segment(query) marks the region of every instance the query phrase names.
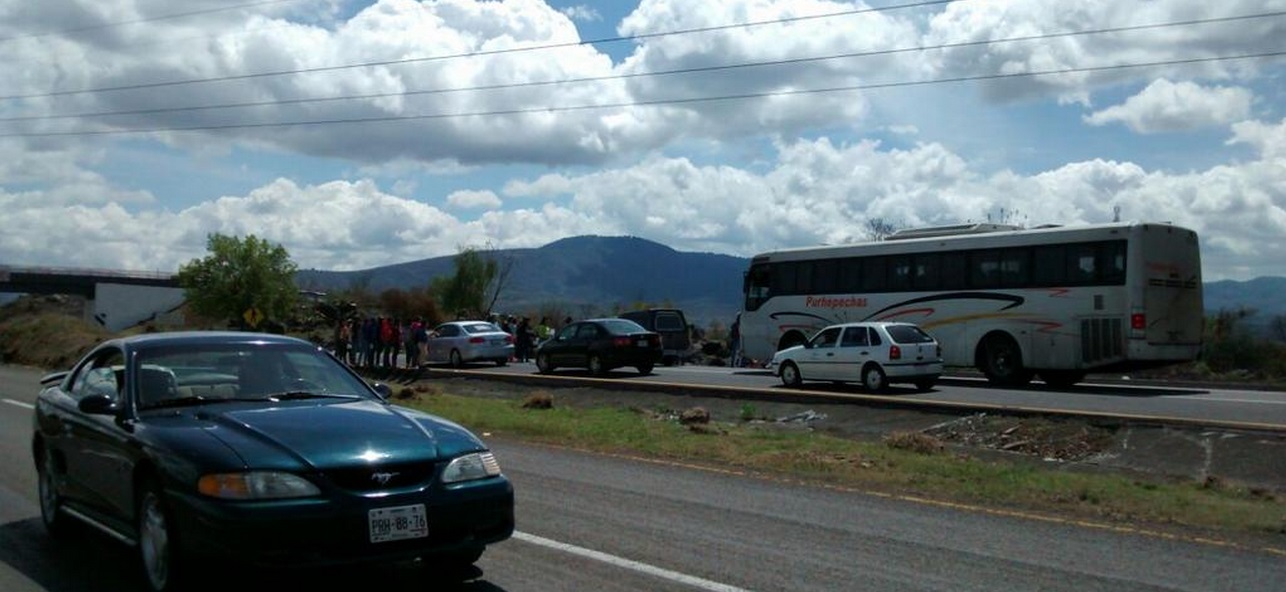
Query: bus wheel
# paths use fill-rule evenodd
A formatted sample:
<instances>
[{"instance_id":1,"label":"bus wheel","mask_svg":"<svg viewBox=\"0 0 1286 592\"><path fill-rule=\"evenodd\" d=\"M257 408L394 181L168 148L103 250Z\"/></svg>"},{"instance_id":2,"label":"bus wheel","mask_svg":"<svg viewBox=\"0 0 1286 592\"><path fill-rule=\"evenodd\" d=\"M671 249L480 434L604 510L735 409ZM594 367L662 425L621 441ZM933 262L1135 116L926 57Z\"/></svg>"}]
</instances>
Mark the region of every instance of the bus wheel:
<instances>
[{"instance_id":1,"label":"bus wheel","mask_svg":"<svg viewBox=\"0 0 1286 592\"><path fill-rule=\"evenodd\" d=\"M1033 372L1023 367L1021 350L1016 342L1007 335L998 334L987 337L984 341L981 354L980 369L991 383L1003 386L1021 386L1026 384L1031 380Z\"/></svg>"},{"instance_id":2,"label":"bus wheel","mask_svg":"<svg viewBox=\"0 0 1286 592\"><path fill-rule=\"evenodd\" d=\"M1086 372L1075 370L1044 370L1039 373L1040 377L1048 386L1056 388L1068 388L1083 380L1086 376Z\"/></svg>"}]
</instances>

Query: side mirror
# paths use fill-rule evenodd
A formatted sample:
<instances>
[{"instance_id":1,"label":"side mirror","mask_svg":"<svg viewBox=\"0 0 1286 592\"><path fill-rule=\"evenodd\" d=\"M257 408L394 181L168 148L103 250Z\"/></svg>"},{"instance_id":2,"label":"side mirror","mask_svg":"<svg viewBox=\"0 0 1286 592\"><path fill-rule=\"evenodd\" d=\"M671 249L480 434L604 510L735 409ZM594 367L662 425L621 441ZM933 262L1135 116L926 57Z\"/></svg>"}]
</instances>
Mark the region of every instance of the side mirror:
<instances>
[{"instance_id":1,"label":"side mirror","mask_svg":"<svg viewBox=\"0 0 1286 592\"><path fill-rule=\"evenodd\" d=\"M393 396L393 390L387 383L377 382L371 385L372 387L382 399L387 400Z\"/></svg>"},{"instance_id":2,"label":"side mirror","mask_svg":"<svg viewBox=\"0 0 1286 592\"><path fill-rule=\"evenodd\" d=\"M78 404L78 409L82 412L87 414L108 415L115 415L119 408L116 403L115 397L104 394L95 393L87 396L81 399Z\"/></svg>"}]
</instances>

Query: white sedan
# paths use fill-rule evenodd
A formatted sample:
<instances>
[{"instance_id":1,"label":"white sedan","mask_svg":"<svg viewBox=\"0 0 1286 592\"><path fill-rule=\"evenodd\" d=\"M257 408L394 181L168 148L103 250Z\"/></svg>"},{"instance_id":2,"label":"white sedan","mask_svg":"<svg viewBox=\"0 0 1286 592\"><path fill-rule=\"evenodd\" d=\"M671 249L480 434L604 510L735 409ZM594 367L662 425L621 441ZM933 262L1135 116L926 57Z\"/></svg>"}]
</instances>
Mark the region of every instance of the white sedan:
<instances>
[{"instance_id":1,"label":"white sedan","mask_svg":"<svg viewBox=\"0 0 1286 592\"><path fill-rule=\"evenodd\" d=\"M943 371L941 348L937 340L915 324L900 322L855 322L827 326L817 333L806 343L776 352L769 365L786 386L799 387L804 380L842 382L860 382L868 391L882 391L891 383L910 383L920 390L930 390Z\"/></svg>"},{"instance_id":2,"label":"white sedan","mask_svg":"<svg viewBox=\"0 0 1286 592\"><path fill-rule=\"evenodd\" d=\"M428 341L427 363L448 363L457 369L467 363L480 362L491 362L502 367L508 363L514 354L514 336L492 323L485 321L467 320L469 321L451 321L440 324L431 332Z\"/></svg>"}]
</instances>

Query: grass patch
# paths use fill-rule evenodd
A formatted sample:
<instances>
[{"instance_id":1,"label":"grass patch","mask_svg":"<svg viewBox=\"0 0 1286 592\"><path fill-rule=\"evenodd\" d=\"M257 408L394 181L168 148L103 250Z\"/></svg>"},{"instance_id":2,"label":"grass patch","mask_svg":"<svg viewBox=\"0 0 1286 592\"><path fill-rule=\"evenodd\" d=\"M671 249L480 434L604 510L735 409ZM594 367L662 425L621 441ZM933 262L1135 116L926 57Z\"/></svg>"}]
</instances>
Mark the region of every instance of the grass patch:
<instances>
[{"instance_id":1,"label":"grass patch","mask_svg":"<svg viewBox=\"0 0 1286 592\"><path fill-rule=\"evenodd\" d=\"M1084 518L1180 526L1250 534L1286 534L1286 502L1265 492L1236 487L1214 480L1201 482L1145 481L1123 475L1060 471L1033 463L990 461L948 452L938 439L918 433L894 433L881 442L861 442L814 433L776 430L762 424L726 423L713 430L691 430L672 415L608 407L582 408L558 407L535 409L525 407L522 401L476 398L442 394L407 402L412 406L451 418L477 431L516 439L598 451L729 467L773 477L786 477L862 490L910 494L948 501L1050 512Z\"/></svg>"}]
</instances>

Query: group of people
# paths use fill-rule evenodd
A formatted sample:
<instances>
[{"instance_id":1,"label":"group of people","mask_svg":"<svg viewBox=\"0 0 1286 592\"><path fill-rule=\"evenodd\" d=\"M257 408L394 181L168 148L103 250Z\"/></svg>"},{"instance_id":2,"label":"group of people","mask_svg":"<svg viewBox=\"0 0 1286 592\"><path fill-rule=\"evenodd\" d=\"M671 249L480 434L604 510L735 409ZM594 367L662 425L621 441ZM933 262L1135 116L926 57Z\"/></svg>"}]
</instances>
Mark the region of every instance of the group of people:
<instances>
[{"instance_id":1,"label":"group of people","mask_svg":"<svg viewBox=\"0 0 1286 592\"><path fill-rule=\"evenodd\" d=\"M378 315L353 318L340 323L334 335L334 352L341 361L358 368L417 368L427 362L428 342L433 329L419 316L408 320ZM504 331L514 336L515 349L513 362L531 362L539 344L553 337L554 329L547 317L542 317L538 323L533 324L529 317L491 315L490 321ZM563 321L564 326L573 322L570 316Z\"/></svg>"},{"instance_id":2,"label":"group of people","mask_svg":"<svg viewBox=\"0 0 1286 592\"><path fill-rule=\"evenodd\" d=\"M490 321L504 331L514 336L514 362L528 362L534 357L535 351L539 345L553 336L553 330L548 317L542 317L538 323L533 325L529 317L524 317L492 315ZM564 320L564 326L572 321L569 317Z\"/></svg>"},{"instance_id":3,"label":"group of people","mask_svg":"<svg viewBox=\"0 0 1286 592\"><path fill-rule=\"evenodd\" d=\"M338 358L353 367L368 368L416 368L426 359L430 328L420 316L407 320L382 315L354 318L340 323L336 330L334 351Z\"/></svg>"}]
</instances>

